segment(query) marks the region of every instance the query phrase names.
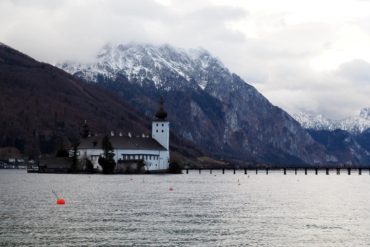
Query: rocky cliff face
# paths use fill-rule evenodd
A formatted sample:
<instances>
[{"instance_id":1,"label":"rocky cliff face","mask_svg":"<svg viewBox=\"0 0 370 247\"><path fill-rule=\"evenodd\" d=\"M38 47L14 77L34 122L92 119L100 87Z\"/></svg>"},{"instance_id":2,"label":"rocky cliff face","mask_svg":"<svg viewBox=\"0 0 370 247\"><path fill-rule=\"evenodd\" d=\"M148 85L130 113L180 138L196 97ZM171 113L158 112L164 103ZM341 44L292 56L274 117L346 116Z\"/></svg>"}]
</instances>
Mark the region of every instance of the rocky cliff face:
<instances>
[{"instance_id":1,"label":"rocky cliff face","mask_svg":"<svg viewBox=\"0 0 370 247\"><path fill-rule=\"evenodd\" d=\"M95 61L89 64L81 64L70 62L62 63L57 66L80 78L97 83L117 92L135 107L149 116L154 112L154 107L147 111L148 106L154 106L159 94L164 96L172 127L178 135L200 146L206 151L222 158L237 158L247 161L274 164L296 165L307 164L323 164L329 161L336 161L335 157L328 156L324 147L313 140L309 134L301 127L299 123L278 107L274 106L253 87L245 82L238 76L230 72L221 62L206 51L201 49L185 50L174 48L168 45L159 46L136 44L114 46L108 45L104 47L97 57Z\"/></svg>"}]
</instances>

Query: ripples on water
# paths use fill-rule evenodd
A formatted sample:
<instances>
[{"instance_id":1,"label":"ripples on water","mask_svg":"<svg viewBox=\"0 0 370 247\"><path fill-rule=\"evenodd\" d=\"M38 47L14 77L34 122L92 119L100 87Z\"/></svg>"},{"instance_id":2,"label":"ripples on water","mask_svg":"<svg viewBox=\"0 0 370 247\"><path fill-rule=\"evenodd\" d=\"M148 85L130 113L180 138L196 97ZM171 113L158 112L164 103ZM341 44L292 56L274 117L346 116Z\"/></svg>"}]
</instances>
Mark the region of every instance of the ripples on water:
<instances>
[{"instance_id":1,"label":"ripples on water","mask_svg":"<svg viewBox=\"0 0 370 247\"><path fill-rule=\"evenodd\" d=\"M211 174L194 172L187 175L70 175L48 174L28 174L24 171L0 170L0 245L26 245L35 246L49 245L72 246L89 245L150 246L370 246L370 174L356 175L300 175L276 173L252 175L236 174L222 174L216 171ZM56 205L52 190L59 192L67 202L63 207ZM171 186L174 190L168 191Z\"/></svg>"}]
</instances>

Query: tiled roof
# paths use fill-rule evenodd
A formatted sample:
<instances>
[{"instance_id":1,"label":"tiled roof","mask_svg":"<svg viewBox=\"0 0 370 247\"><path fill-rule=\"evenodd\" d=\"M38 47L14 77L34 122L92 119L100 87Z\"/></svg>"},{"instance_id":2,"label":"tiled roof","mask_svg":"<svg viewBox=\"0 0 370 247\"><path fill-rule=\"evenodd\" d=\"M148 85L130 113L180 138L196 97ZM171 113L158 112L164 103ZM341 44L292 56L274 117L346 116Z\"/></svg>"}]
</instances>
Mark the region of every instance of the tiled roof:
<instances>
[{"instance_id":1,"label":"tiled roof","mask_svg":"<svg viewBox=\"0 0 370 247\"><path fill-rule=\"evenodd\" d=\"M109 136L109 139L114 149L129 149L134 150L132 149L139 150L158 150L162 151L167 150L163 146L154 139L150 137L139 137L119 136ZM79 147L81 149L102 149L102 142L103 136L91 136L81 140Z\"/></svg>"}]
</instances>

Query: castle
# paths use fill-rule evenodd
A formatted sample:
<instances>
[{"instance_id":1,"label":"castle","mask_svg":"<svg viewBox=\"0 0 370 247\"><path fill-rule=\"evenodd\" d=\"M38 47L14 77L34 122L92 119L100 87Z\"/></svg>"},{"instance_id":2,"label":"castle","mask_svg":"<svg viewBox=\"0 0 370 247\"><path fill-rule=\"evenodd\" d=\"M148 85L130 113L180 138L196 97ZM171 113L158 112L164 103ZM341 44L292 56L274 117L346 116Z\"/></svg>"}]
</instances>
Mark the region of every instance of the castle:
<instances>
[{"instance_id":1,"label":"castle","mask_svg":"<svg viewBox=\"0 0 370 247\"><path fill-rule=\"evenodd\" d=\"M116 163L116 171L120 172L124 172L128 169L137 169L139 165L146 172L154 173L167 171L169 167L169 161L170 157L169 148L169 122L167 119L167 113L164 109L163 104L163 100L161 97L159 110L155 113L155 120L152 121L152 133L151 137L142 135L143 136L134 136L129 133L126 135L111 135L109 139L114 149L114 159ZM99 157L103 156L102 142L103 136L89 136L82 139L80 144L78 147L78 159L83 163L88 159L92 164L95 169L102 170L98 162Z\"/></svg>"}]
</instances>

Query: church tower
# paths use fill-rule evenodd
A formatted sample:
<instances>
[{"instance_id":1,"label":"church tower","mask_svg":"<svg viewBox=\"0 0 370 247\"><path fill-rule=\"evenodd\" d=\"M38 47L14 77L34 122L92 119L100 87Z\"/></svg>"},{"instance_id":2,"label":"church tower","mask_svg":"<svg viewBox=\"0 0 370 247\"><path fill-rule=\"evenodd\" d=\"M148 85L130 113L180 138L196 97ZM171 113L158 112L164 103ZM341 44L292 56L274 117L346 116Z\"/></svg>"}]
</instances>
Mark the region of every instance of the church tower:
<instances>
[{"instance_id":1,"label":"church tower","mask_svg":"<svg viewBox=\"0 0 370 247\"><path fill-rule=\"evenodd\" d=\"M164 109L163 104L163 99L161 96L160 101L160 105L159 109L156 113L155 115L156 119L152 122L152 138L156 140L165 148L169 151L169 123L166 118L167 118L167 113Z\"/></svg>"}]
</instances>

